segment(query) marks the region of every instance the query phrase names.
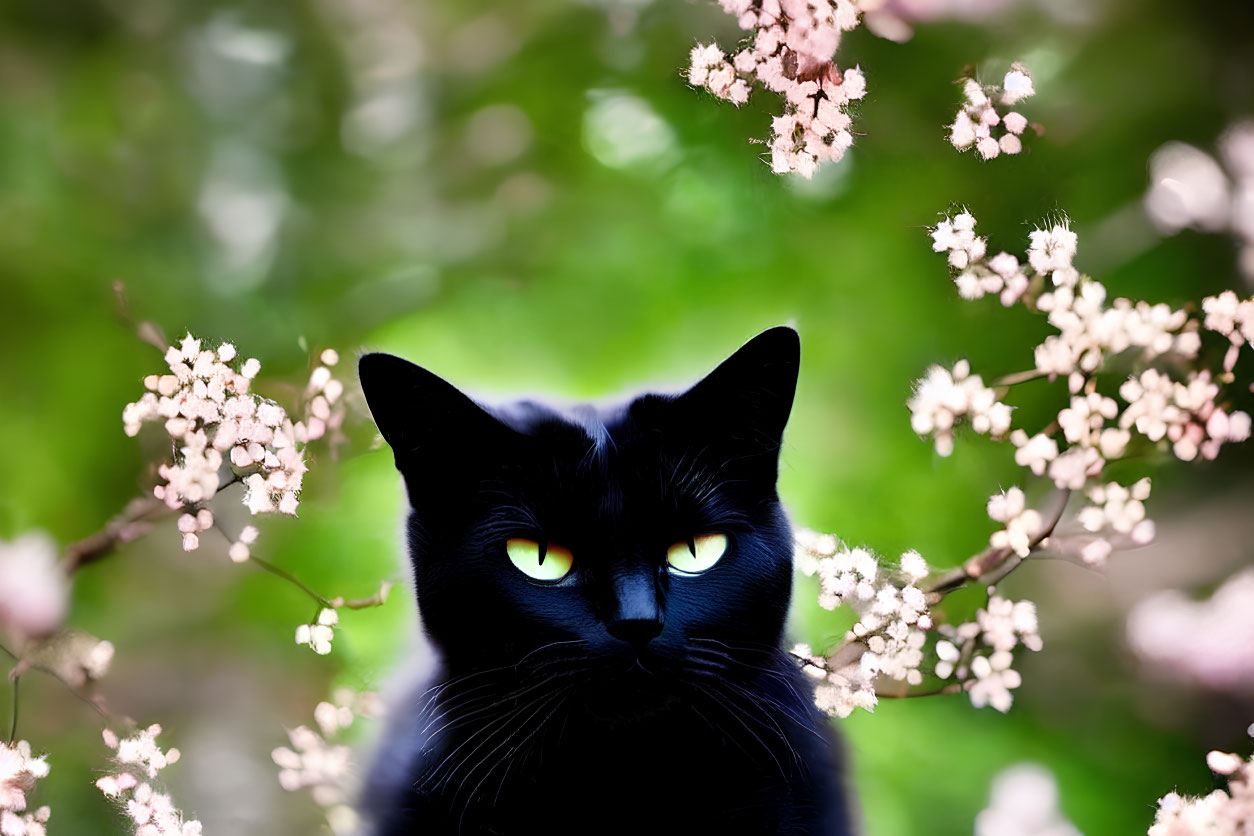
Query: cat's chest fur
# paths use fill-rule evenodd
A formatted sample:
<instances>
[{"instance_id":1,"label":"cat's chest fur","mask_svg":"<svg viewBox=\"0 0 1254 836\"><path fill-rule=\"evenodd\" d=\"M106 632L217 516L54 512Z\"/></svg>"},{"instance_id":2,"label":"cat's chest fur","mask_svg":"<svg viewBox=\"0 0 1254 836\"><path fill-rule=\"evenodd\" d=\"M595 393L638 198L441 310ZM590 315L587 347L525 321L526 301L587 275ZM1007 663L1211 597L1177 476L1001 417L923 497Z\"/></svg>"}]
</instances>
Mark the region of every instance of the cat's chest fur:
<instances>
[{"instance_id":1,"label":"cat's chest fur","mask_svg":"<svg viewBox=\"0 0 1254 836\"><path fill-rule=\"evenodd\" d=\"M411 834L735 834L807 834L839 836L850 833L833 741L803 696L806 684L787 671L752 698L725 688L709 692L696 685L654 684L634 692L638 679L623 681L623 691L607 701L605 692L533 694L487 712L468 697L432 701L409 728L393 727L383 761L394 780L383 782L378 775L365 803L391 812L377 820L376 836ZM457 703L472 703L466 711L454 710ZM762 684L746 682L736 687L755 688Z\"/></svg>"}]
</instances>

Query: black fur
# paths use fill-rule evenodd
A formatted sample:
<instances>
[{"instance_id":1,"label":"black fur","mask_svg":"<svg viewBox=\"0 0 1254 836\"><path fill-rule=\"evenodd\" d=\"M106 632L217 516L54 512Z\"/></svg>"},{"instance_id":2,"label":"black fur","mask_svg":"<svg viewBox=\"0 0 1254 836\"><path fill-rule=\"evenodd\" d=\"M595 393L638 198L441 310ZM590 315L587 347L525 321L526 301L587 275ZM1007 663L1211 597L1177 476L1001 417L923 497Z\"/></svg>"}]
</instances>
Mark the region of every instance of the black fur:
<instances>
[{"instance_id":1,"label":"black fur","mask_svg":"<svg viewBox=\"0 0 1254 836\"><path fill-rule=\"evenodd\" d=\"M794 396L799 356L797 333L784 327L760 334L687 392L677 396L647 394L611 411L582 407L565 413L530 401L499 408L481 407L431 372L389 355L369 354L359 361L361 383L378 427L394 453L412 505L407 528L419 608L425 629L442 661L433 685L397 707L360 802L373 834L798 834L840 836L853 832L836 745L796 664L781 649L792 576L792 537L775 488L780 442ZM513 536L560 544L574 552L574 569L555 586L534 582L509 562L504 543ZM666 569L667 547L708 531L725 533L730 542L726 555L704 575L677 576Z\"/></svg>"}]
</instances>

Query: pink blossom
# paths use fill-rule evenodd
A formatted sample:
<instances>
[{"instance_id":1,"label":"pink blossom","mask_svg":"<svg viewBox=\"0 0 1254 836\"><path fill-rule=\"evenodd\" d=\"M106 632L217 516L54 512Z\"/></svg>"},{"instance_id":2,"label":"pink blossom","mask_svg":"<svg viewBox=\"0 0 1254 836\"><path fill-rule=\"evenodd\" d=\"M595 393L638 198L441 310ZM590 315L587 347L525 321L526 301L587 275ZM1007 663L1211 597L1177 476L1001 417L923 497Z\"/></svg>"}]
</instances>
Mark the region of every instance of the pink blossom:
<instances>
[{"instance_id":1,"label":"pink blossom","mask_svg":"<svg viewBox=\"0 0 1254 836\"><path fill-rule=\"evenodd\" d=\"M1015 63L1005 76L1001 85L982 85L971 77L962 82L964 102L953 123L948 126L950 143L961 152L973 146L982 159L991 160L1002 154L1015 155L1022 151L1021 135L1027 126L1027 119L1017 112L1009 111L1003 117L997 108L1010 106L1034 94L1031 79L1023 65Z\"/></svg>"},{"instance_id":2,"label":"pink blossom","mask_svg":"<svg viewBox=\"0 0 1254 836\"><path fill-rule=\"evenodd\" d=\"M1127 616L1126 629L1129 646L1144 662L1176 678L1195 682L1210 688L1238 693L1254 693L1254 620L1248 616L1254 607L1254 570L1247 569L1230 578L1208 599L1194 601L1179 591L1169 590L1157 593L1138 603Z\"/></svg>"},{"instance_id":3,"label":"pink blossom","mask_svg":"<svg viewBox=\"0 0 1254 836\"><path fill-rule=\"evenodd\" d=\"M838 161L853 141L848 104L866 96L865 78L859 68L839 69L833 59L843 33L858 26L858 7L849 0L781 0L771 8L752 9L742 3L723 3L724 10L735 16L741 28L753 33L753 45L729 59L715 44L698 45L691 50L687 81L737 105L747 101L752 85L759 84L784 98L784 114L772 120L771 167L776 173L797 172L808 179L823 162Z\"/></svg>"},{"instance_id":4,"label":"pink blossom","mask_svg":"<svg viewBox=\"0 0 1254 836\"><path fill-rule=\"evenodd\" d=\"M978 814L975 824L975 836L1080 836L1080 832L1064 816L1058 806L1058 789L1054 777L1045 768L1029 763L1023 763L1009 767L998 774L994 780L989 806Z\"/></svg>"},{"instance_id":5,"label":"pink blossom","mask_svg":"<svg viewBox=\"0 0 1254 836\"><path fill-rule=\"evenodd\" d=\"M32 756L30 744L26 741L20 740L14 743L0 743L0 811L21 812L27 808L27 794L32 792L37 781L47 776L49 772L46 756Z\"/></svg>"},{"instance_id":6,"label":"pink blossom","mask_svg":"<svg viewBox=\"0 0 1254 836\"><path fill-rule=\"evenodd\" d=\"M58 552L56 544L43 532L29 532L8 543L0 540L0 629L18 637L41 637L57 631L64 619L68 604L69 581L57 560Z\"/></svg>"}]
</instances>

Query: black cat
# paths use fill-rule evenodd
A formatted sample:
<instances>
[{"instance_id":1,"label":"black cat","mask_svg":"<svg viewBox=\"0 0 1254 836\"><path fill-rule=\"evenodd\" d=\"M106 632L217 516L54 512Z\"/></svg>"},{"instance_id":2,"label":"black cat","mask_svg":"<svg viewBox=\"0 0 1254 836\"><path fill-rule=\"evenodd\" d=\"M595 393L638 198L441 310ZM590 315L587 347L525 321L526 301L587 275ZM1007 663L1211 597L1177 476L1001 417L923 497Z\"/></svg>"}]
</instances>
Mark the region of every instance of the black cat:
<instances>
[{"instance_id":1,"label":"black cat","mask_svg":"<svg viewBox=\"0 0 1254 836\"><path fill-rule=\"evenodd\" d=\"M762 834L848 834L854 832L838 748L796 664L781 649L792 576L792 535L775 490L779 451L797 380L800 341L792 329L780 327L763 332L681 396L646 394L617 409L555 409L532 402L484 408L432 373L391 355L362 356L358 371L370 409L403 477L411 506L407 529L419 607L426 633L441 657L435 684L397 707L360 802L372 834Z\"/></svg>"}]
</instances>

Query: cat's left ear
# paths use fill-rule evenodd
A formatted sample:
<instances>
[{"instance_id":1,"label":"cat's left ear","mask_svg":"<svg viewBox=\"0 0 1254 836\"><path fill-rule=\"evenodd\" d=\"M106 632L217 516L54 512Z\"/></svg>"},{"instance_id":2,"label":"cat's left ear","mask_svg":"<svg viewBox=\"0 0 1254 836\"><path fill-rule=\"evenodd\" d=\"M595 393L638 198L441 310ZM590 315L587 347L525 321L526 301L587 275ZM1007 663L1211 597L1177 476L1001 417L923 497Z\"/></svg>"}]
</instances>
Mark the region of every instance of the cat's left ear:
<instances>
[{"instance_id":1,"label":"cat's left ear","mask_svg":"<svg viewBox=\"0 0 1254 836\"><path fill-rule=\"evenodd\" d=\"M716 433L726 440L750 447L749 452L777 455L795 396L800 358L800 341L796 330L786 326L779 326L760 333L746 343L713 371L675 401L687 421L703 428L706 438Z\"/></svg>"}]
</instances>

